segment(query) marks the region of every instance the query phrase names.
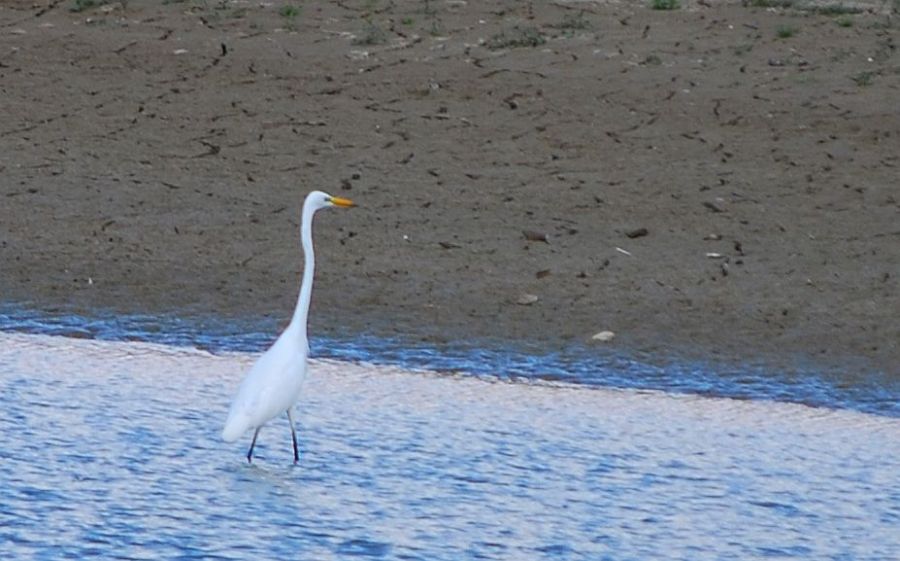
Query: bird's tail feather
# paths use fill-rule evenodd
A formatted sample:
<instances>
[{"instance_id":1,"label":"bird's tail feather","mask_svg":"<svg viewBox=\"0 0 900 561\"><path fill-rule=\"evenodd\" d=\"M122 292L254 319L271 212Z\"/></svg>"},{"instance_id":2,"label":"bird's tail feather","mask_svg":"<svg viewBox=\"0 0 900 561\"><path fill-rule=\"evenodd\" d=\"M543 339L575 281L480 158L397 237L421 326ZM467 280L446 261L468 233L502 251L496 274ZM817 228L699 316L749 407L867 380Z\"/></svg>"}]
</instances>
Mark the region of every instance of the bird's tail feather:
<instances>
[{"instance_id":1,"label":"bird's tail feather","mask_svg":"<svg viewBox=\"0 0 900 561\"><path fill-rule=\"evenodd\" d=\"M249 427L244 417L240 415L235 415L233 414L228 417L222 432L222 437L225 442L235 442Z\"/></svg>"}]
</instances>

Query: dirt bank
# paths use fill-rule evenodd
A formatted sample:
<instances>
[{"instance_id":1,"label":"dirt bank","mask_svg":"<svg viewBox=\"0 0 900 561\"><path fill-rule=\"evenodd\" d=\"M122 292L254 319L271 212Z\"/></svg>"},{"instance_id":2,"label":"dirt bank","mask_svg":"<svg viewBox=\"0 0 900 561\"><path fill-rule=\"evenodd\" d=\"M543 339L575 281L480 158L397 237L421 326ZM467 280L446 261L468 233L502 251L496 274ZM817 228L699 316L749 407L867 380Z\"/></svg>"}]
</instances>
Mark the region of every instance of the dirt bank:
<instances>
[{"instance_id":1,"label":"dirt bank","mask_svg":"<svg viewBox=\"0 0 900 561\"><path fill-rule=\"evenodd\" d=\"M854 363L895 371L900 363L900 55L897 50L900 16L877 10L832 16L807 9L764 9L719 2L692 3L672 11L651 10L644 2L443 2L373 1L267 5L254 2L126 2L73 13L74 2L4 2L0 9L0 290L3 300L79 310L99 307L125 312L212 313L237 317L290 317L299 277L298 214L303 195L314 187L357 200L359 209L323 213L317 221L318 272L312 326L317 330L399 335L436 341L490 337L525 340L550 349L588 342L601 329L618 334L607 346L666 355L673 352L775 361L799 355L820 364Z\"/></svg>"}]
</instances>

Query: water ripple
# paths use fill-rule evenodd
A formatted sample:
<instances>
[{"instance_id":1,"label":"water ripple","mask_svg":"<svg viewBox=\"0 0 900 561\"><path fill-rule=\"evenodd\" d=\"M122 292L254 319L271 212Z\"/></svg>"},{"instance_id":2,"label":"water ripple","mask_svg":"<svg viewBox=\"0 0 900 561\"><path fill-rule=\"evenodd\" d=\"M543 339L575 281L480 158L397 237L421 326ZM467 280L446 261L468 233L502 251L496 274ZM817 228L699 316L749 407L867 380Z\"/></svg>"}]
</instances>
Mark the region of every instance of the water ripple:
<instances>
[{"instance_id":1,"label":"water ripple","mask_svg":"<svg viewBox=\"0 0 900 561\"><path fill-rule=\"evenodd\" d=\"M278 418L262 430L253 466L244 461L246 441L227 446L218 439L230 396L254 357L243 353L212 354L198 349L18 334L0 334L0 455L0 559L116 558L145 559L349 558L447 560L472 559L672 559L697 560L780 558L869 561L900 558L900 449L900 419L845 410L814 409L803 405L559 384L503 382L503 376L481 379L330 360L313 360L307 391L297 409L302 464L292 465L287 422Z\"/></svg>"},{"instance_id":2,"label":"water ripple","mask_svg":"<svg viewBox=\"0 0 900 561\"><path fill-rule=\"evenodd\" d=\"M848 408L900 418L900 377L887 372L824 372L800 367L778 372L764 366L711 364L696 362L674 362L660 366L602 348L573 345L559 352L546 352L499 343L479 347L476 341L444 343L438 346L412 341L356 334L343 339L314 337L311 344L313 355L345 361L397 366L406 369L451 373L508 381L572 383L589 386L655 390L740 399L761 399L795 402L812 406ZM165 345L205 349L213 353L258 352L270 345L279 329L274 321L258 322L254 326L207 317L182 318L141 315L98 315L88 317L65 313L46 313L10 304L0 305L0 332L20 332L112 341L142 341Z\"/></svg>"}]
</instances>

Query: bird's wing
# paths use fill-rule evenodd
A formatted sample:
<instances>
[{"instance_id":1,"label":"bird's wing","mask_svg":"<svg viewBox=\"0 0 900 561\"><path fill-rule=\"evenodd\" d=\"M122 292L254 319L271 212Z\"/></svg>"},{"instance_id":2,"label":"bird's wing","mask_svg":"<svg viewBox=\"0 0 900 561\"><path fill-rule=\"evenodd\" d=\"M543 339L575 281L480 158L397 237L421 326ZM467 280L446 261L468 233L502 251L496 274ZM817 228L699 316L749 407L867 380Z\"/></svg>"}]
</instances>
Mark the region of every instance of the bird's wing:
<instances>
[{"instance_id":1,"label":"bird's wing","mask_svg":"<svg viewBox=\"0 0 900 561\"><path fill-rule=\"evenodd\" d=\"M306 372L306 356L295 347L279 346L277 343L258 359L242 382L231 406L223 435L224 440L236 439L248 429L258 427L291 407L298 398Z\"/></svg>"}]
</instances>

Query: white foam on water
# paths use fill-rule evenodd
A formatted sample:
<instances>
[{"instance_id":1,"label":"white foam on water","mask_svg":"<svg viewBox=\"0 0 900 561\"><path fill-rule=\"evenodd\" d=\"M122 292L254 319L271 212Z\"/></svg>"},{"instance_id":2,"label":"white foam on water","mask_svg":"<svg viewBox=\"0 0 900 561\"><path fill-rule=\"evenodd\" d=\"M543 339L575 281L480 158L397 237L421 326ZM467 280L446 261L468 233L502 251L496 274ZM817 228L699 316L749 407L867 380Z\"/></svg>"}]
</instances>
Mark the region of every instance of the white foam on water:
<instances>
[{"instance_id":1,"label":"white foam on water","mask_svg":"<svg viewBox=\"0 0 900 561\"><path fill-rule=\"evenodd\" d=\"M42 553L84 555L125 550L131 557L216 556L223 558L269 557L304 552L309 559L342 559L351 556L422 559L498 558L611 559L733 559L795 557L813 559L900 559L900 419L792 404L543 383L512 382L313 359L306 393L296 408L302 453L300 466L292 467L287 419L275 419L261 431L254 466L243 459L251 434L234 446L218 440L232 393L256 356L239 353L212 355L203 351L142 343L120 343L0 333L0 385L6 412L0 434L0 516L0 557L9 558Z\"/></svg>"}]
</instances>

